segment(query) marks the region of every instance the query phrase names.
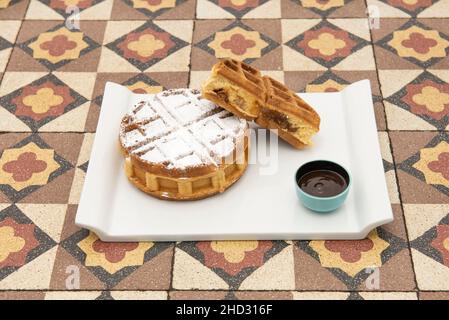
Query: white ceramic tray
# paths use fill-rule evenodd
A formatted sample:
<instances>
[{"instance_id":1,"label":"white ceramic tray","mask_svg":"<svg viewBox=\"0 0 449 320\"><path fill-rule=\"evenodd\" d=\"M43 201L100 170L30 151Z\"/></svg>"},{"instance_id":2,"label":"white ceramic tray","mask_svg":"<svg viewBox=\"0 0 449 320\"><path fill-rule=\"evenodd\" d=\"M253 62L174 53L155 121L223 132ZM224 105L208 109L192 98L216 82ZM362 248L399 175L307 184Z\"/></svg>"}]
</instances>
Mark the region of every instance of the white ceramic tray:
<instances>
[{"instance_id":1,"label":"white ceramic tray","mask_svg":"<svg viewBox=\"0 0 449 320\"><path fill-rule=\"evenodd\" d=\"M142 95L133 94L123 86L108 82L106 86L96 135L76 218L76 224L94 231L104 241L158 241L280 239L359 239L364 237L375 227L393 220L385 179L376 126L369 80L363 80L349 86L341 93L320 93L300 94L303 98L316 108L321 117L321 130L314 138L314 147L299 152L279 139L278 152L272 152L270 161L254 155L246 172L236 184L222 194L198 201L178 202L158 200L140 191L128 182L123 170L123 158L116 147L120 120L130 105L142 99ZM298 167L305 162L316 159L333 160L347 167L352 174L353 184L345 204L335 212L326 214L313 213L301 205L295 194L294 175ZM270 145L268 140L252 141L252 151L261 146Z\"/></svg>"}]
</instances>

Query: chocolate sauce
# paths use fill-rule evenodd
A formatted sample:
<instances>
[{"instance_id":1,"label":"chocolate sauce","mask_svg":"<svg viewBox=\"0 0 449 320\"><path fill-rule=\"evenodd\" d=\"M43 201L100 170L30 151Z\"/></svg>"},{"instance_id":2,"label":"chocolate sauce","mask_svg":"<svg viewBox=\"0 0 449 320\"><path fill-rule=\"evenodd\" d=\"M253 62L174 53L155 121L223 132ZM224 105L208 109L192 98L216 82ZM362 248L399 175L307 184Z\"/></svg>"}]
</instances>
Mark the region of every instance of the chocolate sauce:
<instances>
[{"instance_id":1,"label":"chocolate sauce","mask_svg":"<svg viewBox=\"0 0 449 320\"><path fill-rule=\"evenodd\" d=\"M264 117L274 122L278 125L283 129L287 130L289 132L296 132L298 128L294 127L288 120L288 116L277 111L269 109L262 109L261 111Z\"/></svg>"},{"instance_id":2,"label":"chocolate sauce","mask_svg":"<svg viewBox=\"0 0 449 320\"><path fill-rule=\"evenodd\" d=\"M213 90L217 95L220 99L227 103L229 102L229 99L227 94L223 88L219 88L221 89L215 89Z\"/></svg>"},{"instance_id":3,"label":"chocolate sauce","mask_svg":"<svg viewBox=\"0 0 449 320\"><path fill-rule=\"evenodd\" d=\"M301 189L308 194L319 197L330 197L335 196L343 192L347 187L347 182L345 178L337 172L329 170L316 170L305 173L298 180L298 184Z\"/></svg>"}]
</instances>

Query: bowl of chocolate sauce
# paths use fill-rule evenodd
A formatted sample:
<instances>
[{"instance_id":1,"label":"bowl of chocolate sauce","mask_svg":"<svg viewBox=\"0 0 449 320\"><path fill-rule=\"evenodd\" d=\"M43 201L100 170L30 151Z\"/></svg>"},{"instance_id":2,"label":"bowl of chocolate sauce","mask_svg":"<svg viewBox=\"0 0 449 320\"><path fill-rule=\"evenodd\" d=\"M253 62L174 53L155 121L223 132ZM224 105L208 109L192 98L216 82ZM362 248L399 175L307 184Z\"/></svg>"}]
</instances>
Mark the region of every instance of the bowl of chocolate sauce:
<instances>
[{"instance_id":1,"label":"bowl of chocolate sauce","mask_svg":"<svg viewBox=\"0 0 449 320\"><path fill-rule=\"evenodd\" d=\"M296 171L295 178L295 183L298 199L308 208L314 211L321 212L327 212L334 211L343 204L347 197L351 183L351 178L349 172L342 166L334 162L325 160L316 160L304 164Z\"/></svg>"}]
</instances>

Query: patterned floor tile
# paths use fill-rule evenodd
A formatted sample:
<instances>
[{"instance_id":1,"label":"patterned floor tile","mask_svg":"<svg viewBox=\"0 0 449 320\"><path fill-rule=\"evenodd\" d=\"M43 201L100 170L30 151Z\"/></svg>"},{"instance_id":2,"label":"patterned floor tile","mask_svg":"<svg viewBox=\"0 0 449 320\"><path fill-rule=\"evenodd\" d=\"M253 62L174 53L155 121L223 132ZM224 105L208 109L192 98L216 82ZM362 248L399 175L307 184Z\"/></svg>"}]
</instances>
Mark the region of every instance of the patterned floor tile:
<instances>
[{"instance_id":1,"label":"patterned floor tile","mask_svg":"<svg viewBox=\"0 0 449 320\"><path fill-rule=\"evenodd\" d=\"M0 20L19 20L23 18L29 4L29 0L1 0L0 3Z\"/></svg>"},{"instance_id":2,"label":"patterned floor tile","mask_svg":"<svg viewBox=\"0 0 449 320\"><path fill-rule=\"evenodd\" d=\"M21 21L4 21L0 20L0 72L4 71L9 60L9 57L12 51L12 48L15 42L19 29L21 25Z\"/></svg>"},{"instance_id":3,"label":"patterned floor tile","mask_svg":"<svg viewBox=\"0 0 449 320\"><path fill-rule=\"evenodd\" d=\"M207 291L203 290L199 291L189 291L186 290L182 291L170 291L169 294L169 299L172 300L224 300L231 294L227 291Z\"/></svg>"},{"instance_id":4,"label":"patterned floor tile","mask_svg":"<svg viewBox=\"0 0 449 320\"><path fill-rule=\"evenodd\" d=\"M418 299L417 294L416 292L359 292L360 296L365 300L416 300Z\"/></svg>"},{"instance_id":5,"label":"patterned floor tile","mask_svg":"<svg viewBox=\"0 0 449 320\"><path fill-rule=\"evenodd\" d=\"M449 204L404 204L404 214L406 222L409 238L412 242L413 241L418 238L425 233L430 229L437 225L449 212Z\"/></svg>"},{"instance_id":6,"label":"patterned floor tile","mask_svg":"<svg viewBox=\"0 0 449 320\"><path fill-rule=\"evenodd\" d=\"M119 1L114 1L114 7L113 5L111 20L143 20L148 19L152 20L156 19L160 20L183 19L193 19L195 16L195 8L196 0L164 0L156 1L134 0L121 0Z\"/></svg>"},{"instance_id":7,"label":"patterned floor tile","mask_svg":"<svg viewBox=\"0 0 449 320\"><path fill-rule=\"evenodd\" d=\"M75 172L73 181L68 202L70 204L78 204L80 198L83 185L88 166L89 160L94 138L94 133L84 133L84 138L80 149L80 153L76 165Z\"/></svg>"},{"instance_id":8,"label":"patterned floor tile","mask_svg":"<svg viewBox=\"0 0 449 320\"><path fill-rule=\"evenodd\" d=\"M4 108L19 119L29 127L32 131L36 131L43 127L45 131L54 128L52 122L62 117L63 126L56 126L56 131L73 131L74 127L83 130L87 114L87 108L82 106L86 104L87 99L74 90L72 85L68 85L52 74L48 74L0 98L0 107ZM14 73L19 77L25 77L20 73ZM71 119L70 125L67 125L67 118Z\"/></svg>"},{"instance_id":9,"label":"patterned floor tile","mask_svg":"<svg viewBox=\"0 0 449 320\"><path fill-rule=\"evenodd\" d=\"M99 291L93 290L91 291L55 291L43 292L39 299L52 300L166 300L168 295L166 291ZM1 292L0 295L1 298Z\"/></svg>"},{"instance_id":10,"label":"patterned floor tile","mask_svg":"<svg viewBox=\"0 0 449 320\"><path fill-rule=\"evenodd\" d=\"M419 69L424 68L443 69L447 69L448 62L449 42L449 26L438 20L432 19L381 19L379 23L380 28L372 30L373 41L375 42L375 49L376 61L379 69Z\"/></svg>"},{"instance_id":11,"label":"patterned floor tile","mask_svg":"<svg viewBox=\"0 0 449 320\"><path fill-rule=\"evenodd\" d=\"M449 300L449 292L419 292L419 300Z\"/></svg>"},{"instance_id":12,"label":"patterned floor tile","mask_svg":"<svg viewBox=\"0 0 449 320\"><path fill-rule=\"evenodd\" d=\"M30 20L61 20L73 17L77 13L80 20L108 20L111 15L113 0L76 0L72 1L58 0L31 0L25 19Z\"/></svg>"},{"instance_id":13,"label":"patterned floor tile","mask_svg":"<svg viewBox=\"0 0 449 320\"><path fill-rule=\"evenodd\" d=\"M354 70L348 71L328 70L323 72L319 71L285 71L285 83L296 92L333 92L340 91L350 84L362 80L366 79L370 80L374 101L379 101L381 98L381 93L376 71L360 71Z\"/></svg>"},{"instance_id":14,"label":"patterned floor tile","mask_svg":"<svg viewBox=\"0 0 449 320\"><path fill-rule=\"evenodd\" d=\"M172 300L291 300L293 296L292 292L286 291L171 291L169 294L169 299Z\"/></svg>"},{"instance_id":15,"label":"patterned floor tile","mask_svg":"<svg viewBox=\"0 0 449 320\"><path fill-rule=\"evenodd\" d=\"M57 243L60 241L64 222L66 213L68 208L68 204L32 204L25 203L21 204L15 204L28 218L32 220L34 224L42 230Z\"/></svg>"},{"instance_id":16,"label":"patterned floor tile","mask_svg":"<svg viewBox=\"0 0 449 320\"><path fill-rule=\"evenodd\" d=\"M291 300L292 296L291 292L285 291L207 291L201 290L203 291L171 291L169 294L169 299L172 300L266 300Z\"/></svg>"},{"instance_id":17,"label":"patterned floor tile","mask_svg":"<svg viewBox=\"0 0 449 320\"><path fill-rule=\"evenodd\" d=\"M202 84L207 80L210 75L210 71L191 71L190 74L189 83L189 87L192 88L201 88ZM277 81L284 82L285 80L283 71L271 70L261 70L262 74L265 75L269 76L277 80Z\"/></svg>"},{"instance_id":18,"label":"patterned floor tile","mask_svg":"<svg viewBox=\"0 0 449 320\"><path fill-rule=\"evenodd\" d=\"M437 17L448 17L449 3L445 0L420 0L416 1L398 0L368 0L367 3L371 8L375 7L381 18L398 18L411 16L412 17L432 18Z\"/></svg>"},{"instance_id":19,"label":"patterned floor tile","mask_svg":"<svg viewBox=\"0 0 449 320\"><path fill-rule=\"evenodd\" d=\"M414 204L405 204L404 207L407 225L409 232L416 277L419 289L424 290L449 290L449 205Z\"/></svg>"},{"instance_id":20,"label":"patterned floor tile","mask_svg":"<svg viewBox=\"0 0 449 320\"><path fill-rule=\"evenodd\" d=\"M94 100L90 105L88 114L85 125L84 131L87 132L96 132L96 130L99 118L101 106L96 102ZM102 96L99 97L100 103L102 99Z\"/></svg>"},{"instance_id":21,"label":"patterned floor tile","mask_svg":"<svg viewBox=\"0 0 449 320\"><path fill-rule=\"evenodd\" d=\"M142 242L138 243L117 243L103 242L93 233L87 230L68 227L77 230L62 241L55 262L55 270L52 276L51 289L66 289L67 275L64 271L73 264L81 272L80 277L80 289L103 288L114 288L118 290L161 290L168 289L170 282L170 275L173 246L169 243ZM66 218L66 223L73 221L75 211L73 206L70 216ZM67 235L71 230L64 229L63 237Z\"/></svg>"},{"instance_id":22,"label":"patterned floor tile","mask_svg":"<svg viewBox=\"0 0 449 320\"><path fill-rule=\"evenodd\" d=\"M103 49L98 72L141 72L146 71L163 72L176 70L183 71L188 71L190 55L190 45L193 28L193 21L184 20L182 21L135 21L132 23L117 21L109 22L106 32L105 39L105 46Z\"/></svg>"},{"instance_id":23,"label":"patterned floor tile","mask_svg":"<svg viewBox=\"0 0 449 320\"><path fill-rule=\"evenodd\" d=\"M73 176L73 168L76 161L83 136L71 133L43 133L39 135L35 134L31 135L7 133L2 136L3 145L0 149L2 153L0 159L1 174L0 179L0 191L13 202L34 203L67 203Z\"/></svg>"},{"instance_id":24,"label":"patterned floor tile","mask_svg":"<svg viewBox=\"0 0 449 320\"><path fill-rule=\"evenodd\" d=\"M45 71L43 72L29 72L23 71L25 72L5 72L1 83L0 84L0 97L2 97L13 92L19 88L25 86L31 82L37 80L42 77L43 77L49 73Z\"/></svg>"},{"instance_id":25,"label":"patterned floor tile","mask_svg":"<svg viewBox=\"0 0 449 320\"><path fill-rule=\"evenodd\" d=\"M384 167L386 180L390 199L391 204L399 204L400 202L396 176L394 162L391 149L389 137L387 132L379 132L378 136L380 144L381 151Z\"/></svg>"},{"instance_id":26,"label":"patterned floor tile","mask_svg":"<svg viewBox=\"0 0 449 320\"><path fill-rule=\"evenodd\" d=\"M382 100L379 83L376 71L347 71L329 70L327 71L288 71L284 72L284 80L286 85L296 92L330 92L341 91L348 85L357 81L366 79L370 80L373 96L374 108L377 126L378 130L386 130L387 128L384 107Z\"/></svg>"},{"instance_id":27,"label":"patterned floor tile","mask_svg":"<svg viewBox=\"0 0 449 320\"><path fill-rule=\"evenodd\" d=\"M279 253L274 256L251 274L239 285L239 290L293 290L295 287L295 278L294 267L293 248L292 246L288 246Z\"/></svg>"},{"instance_id":28,"label":"patterned floor tile","mask_svg":"<svg viewBox=\"0 0 449 320\"><path fill-rule=\"evenodd\" d=\"M2 240L2 252L0 256L0 289L19 289L36 287L43 288L49 285L44 282L48 279L48 271L38 275L27 281L26 271L33 267L37 269L44 264L47 269L50 265L50 273L51 271L52 261L44 261L49 259L49 250L54 247L56 243L43 231L35 224L14 204L0 211L0 237ZM48 258L43 261L42 256Z\"/></svg>"},{"instance_id":29,"label":"patterned floor tile","mask_svg":"<svg viewBox=\"0 0 449 320\"><path fill-rule=\"evenodd\" d=\"M341 18L346 17L354 18L357 17L366 17L366 6L364 1L350 0L331 0L327 1L313 0L287 0L285 1L281 1L282 7L282 18L306 18L329 17Z\"/></svg>"},{"instance_id":30,"label":"patterned floor tile","mask_svg":"<svg viewBox=\"0 0 449 320\"><path fill-rule=\"evenodd\" d=\"M3 291L1 292L0 293L0 300L43 300L45 296L45 292L31 291Z\"/></svg>"},{"instance_id":31,"label":"patterned floor tile","mask_svg":"<svg viewBox=\"0 0 449 320\"><path fill-rule=\"evenodd\" d=\"M294 291L296 292L292 292L293 298L293 300L346 300L349 298L350 294L349 292L326 292L318 291L312 292L314 291L306 292L298 292Z\"/></svg>"},{"instance_id":32,"label":"patterned floor tile","mask_svg":"<svg viewBox=\"0 0 449 320\"><path fill-rule=\"evenodd\" d=\"M426 71L412 70L404 72L394 70L378 71L386 101L386 111L389 130L447 130L449 127L449 72L445 70Z\"/></svg>"},{"instance_id":33,"label":"patterned floor tile","mask_svg":"<svg viewBox=\"0 0 449 320\"><path fill-rule=\"evenodd\" d=\"M193 42L191 67L193 71L204 70L210 70L211 66L216 63L217 58L234 58L249 63L262 70L281 70L282 66L282 48L280 47L281 37L281 28L279 20L270 20L261 19L257 20L234 20L233 22L222 20L218 20L196 21Z\"/></svg>"},{"instance_id":34,"label":"patterned floor tile","mask_svg":"<svg viewBox=\"0 0 449 320\"><path fill-rule=\"evenodd\" d=\"M8 72L3 75L2 80L0 87L0 99L5 96L15 91L19 88L29 85L29 83L47 75L47 72ZM14 114L9 111L0 103L0 132L32 132L29 126L21 120Z\"/></svg>"},{"instance_id":35,"label":"patterned floor tile","mask_svg":"<svg viewBox=\"0 0 449 320\"><path fill-rule=\"evenodd\" d=\"M45 300L95 300L101 296L102 292L100 291L51 291L45 293Z\"/></svg>"},{"instance_id":36,"label":"patterned floor tile","mask_svg":"<svg viewBox=\"0 0 449 320\"><path fill-rule=\"evenodd\" d=\"M96 130L104 89L106 82L110 81L121 84L126 86L135 93L154 93L167 88L183 88L188 87L189 75L187 72L161 72L139 73L123 73L97 73L96 81L93 92L93 101L90 105L84 129L85 132L95 132Z\"/></svg>"},{"instance_id":37,"label":"patterned floor tile","mask_svg":"<svg viewBox=\"0 0 449 320\"><path fill-rule=\"evenodd\" d=\"M149 73L140 73L136 75L135 73L99 73L98 72L93 95L93 100L97 105L101 105L103 94L106 82L111 81L125 86L135 93L156 93L169 88L185 88L188 84L188 72L151 72Z\"/></svg>"},{"instance_id":38,"label":"patterned floor tile","mask_svg":"<svg viewBox=\"0 0 449 320\"><path fill-rule=\"evenodd\" d=\"M284 71L306 71L325 70L328 68L332 68L336 70L375 70L374 56L372 47L370 43L370 33L368 28L366 19L331 19L325 20L313 19L309 20L301 19L284 19L282 22L282 33L284 46L283 51Z\"/></svg>"},{"instance_id":39,"label":"patterned floor tile","mask_svg":"<svg viewBox=\"0 0 449 320\"><path fill-rule=\"evenodd\" d=\"M415 289L411 260L407 246L405 229L399 204L393 206L396 221L372 231L366 239L353 241L300 241L296 243L295 258L296 288L300 290L393 290L405 291ZM378 284L373 285L371 275L375 276L373 271L378 273ZM402 272L399 276L396 268L401 268ZM376 268L377 272L372 269Z\"/></svg>"},{"instance_id":40,"label":"patterned floor tile","mask_svg":"<svg viewBox=\"0 0 449 320\"><path fill-rule=\"evenodd\" d=\"M431 132L391 132L390 135L397 167L401 170L397 171L401 196L404 203L447 203L449 195L449 177L446 172L448 167L447 162L447 155L449 155L449 136L443 132L439 133Z\"/></svg>"},{"instance_id":41,"label":"patterned floor tile","mask_svg":"<svg viewBox=\"0 0 449 320\"><path fill-rule=\"evenodd\" d=\"M235 298L239 300L266 300L264 301L271 300L292 300L293 296L292 292L286 291L235 291L234 294Z\"/></svg>"},{"instance_id":42,"label":"patterned floor tile","mask_svg":"<svg viewBox=\"0 0 449 320\"><path fill-rule=\"evenodd\" d=\"M281 18L281 0L246 0L242 1L228 0L198 0L197 5L197 19L233 19L235 18L240 19L268 19Z\"/></svg>"},{"instance_id":43,"label":"patterned floor tile","mask_svg":"<svg viewBox=\"0 0 449 320\"><path fill-rule=\"evenodd\" d=\"M110 293L111 297L115 300L167 300L169 294L165 291L111 291Z\"/></svg>"},{"instance_id":44,"label":"patterned floor tile","mask_svg":"<svg viewBox=\"0 0 449 320\"><path fill-rule=\"evenodd\" d=\"M283 241L214 241L210 242L182 242L177 245L173 275L173 289L196 289L209 290L214 289L267 290L288 290L294 287L293 259L290 246Z\"/></svg>"},{"instance_id":45,"label":"patterned floor tile","mask_svg":"<svg viewBox=\"0 0 449 320\"><path fill-rule=\"evenodd\" d=\"M62 1L57 0L52 3L49 1L46 3L42 1L38 0L30 0L30 1L25 17L26 20L48 20L63 21L65 16L69 18L72 12L70 8Z\"/></svg>"},{"instance_id":46,"label":"patterned floor tile","mask_svg":"<svg viewBox=\"0 0 449 320\"><path fill-rule=\"evenodd\" d=\"M10 71L43 71L47 70L52 71L88 71L93 72L97 70L98 61L101 50L100 45L103 40L105 26L105 22L97 21L89 21L83 22L80 30L68 30L64 23L53 21L33 21L27 20L23 22L17 41L17 45L13 51L7 70Z\"/></svg>"}]
</instances>

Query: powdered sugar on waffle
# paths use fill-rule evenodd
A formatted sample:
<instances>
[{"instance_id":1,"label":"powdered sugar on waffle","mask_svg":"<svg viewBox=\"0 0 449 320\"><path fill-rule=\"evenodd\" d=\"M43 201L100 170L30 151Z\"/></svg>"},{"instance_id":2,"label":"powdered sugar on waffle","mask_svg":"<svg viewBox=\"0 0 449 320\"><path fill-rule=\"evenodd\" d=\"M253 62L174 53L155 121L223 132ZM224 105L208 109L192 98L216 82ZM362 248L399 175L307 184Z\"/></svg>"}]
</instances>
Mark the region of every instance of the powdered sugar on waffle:
<instances>
[{"instance_id":1,"label":"powdered sugar on waffle","mask_svg":"<svg viewBox=\"0 0 449 320\"><path fill-rule=\"evenodd\" d=\"M204 165L216 165L234 153L237 144L242 142L247 126L246 121L238 118L207 100L202 99L198 90L186 89L172 89L151 96L148 100L140 102L131 108L122 121L120 131L120 140L123 146L128 152L138 156L144 161L163 164L169 169L184 169Z\"/></svg>"}]
</instances>

